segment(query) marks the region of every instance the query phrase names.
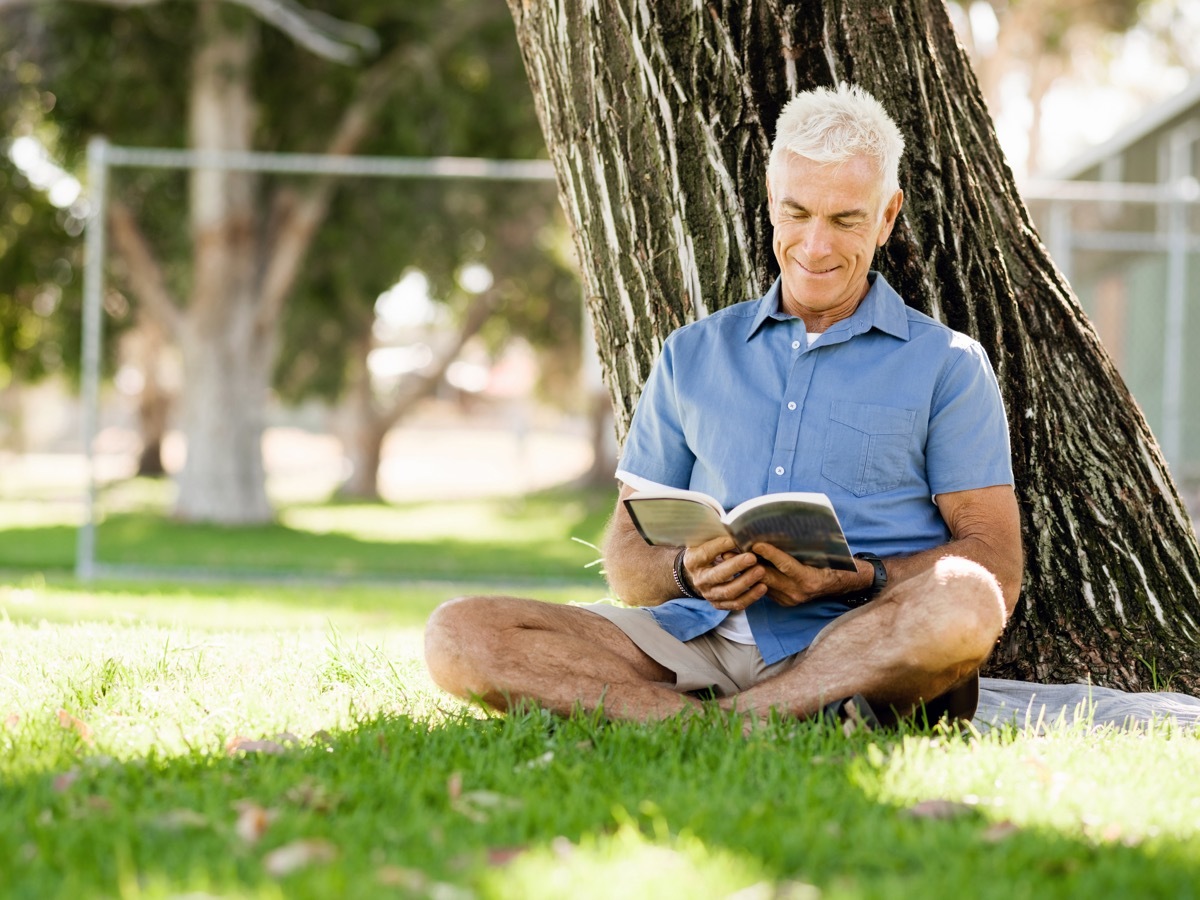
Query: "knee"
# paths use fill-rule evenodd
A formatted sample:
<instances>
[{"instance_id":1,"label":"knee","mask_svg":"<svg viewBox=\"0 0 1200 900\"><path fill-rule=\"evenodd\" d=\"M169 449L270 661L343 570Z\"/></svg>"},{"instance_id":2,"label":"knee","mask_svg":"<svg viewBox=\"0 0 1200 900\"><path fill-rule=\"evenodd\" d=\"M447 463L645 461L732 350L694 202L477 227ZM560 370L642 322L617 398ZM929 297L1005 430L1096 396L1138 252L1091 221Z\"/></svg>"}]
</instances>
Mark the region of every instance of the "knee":
<instances>
[{"instance_id":1,"label":"knee","mask_svg":"<svg viewBox=\"0 0 1200 900\"><path fill-rule=\"evenodd\" d=\"M931 585L927 595L935 607L927 621L931 630L930 639L961 656L964 662L982 663L991 651L1003 630L1006 620L1006 610L1000 585L994 575L981 565L962 557L947 557L937 561L930 574Z\"/></svg>"},{"instance_id":2,"label":"knee","mask_svg":"<svg viewBox=\"0 0 1200 900\"><path fill-rule=\"evenodd\" d=\"M486 610L490 597L463 596L446 601L437 607L427 621L424 634L424 646L426 665L435 683L444 690L460 696L468 696L474 688L471 682L472 659L480 641L485 635Z\"/></svg>"}]
</instances>

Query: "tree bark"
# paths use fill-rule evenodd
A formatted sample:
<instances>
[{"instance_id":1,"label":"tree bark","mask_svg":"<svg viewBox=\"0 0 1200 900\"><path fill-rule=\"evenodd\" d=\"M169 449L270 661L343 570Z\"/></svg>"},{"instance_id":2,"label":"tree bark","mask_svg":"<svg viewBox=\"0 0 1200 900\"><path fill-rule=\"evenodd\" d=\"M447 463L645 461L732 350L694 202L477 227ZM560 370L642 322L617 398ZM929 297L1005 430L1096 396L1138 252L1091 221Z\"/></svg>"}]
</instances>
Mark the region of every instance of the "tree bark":
<instances>
[{"instance_id":1,"label":"tree bark","mask_svg":"<svg viewBox=\"0 0 1200 900\"><path fill-rule=\"evenodd\" d=\"M1200 655L1196 651L1200 608L1200 553L1194 531L1153 435L1027 217L977 85L941 3L833 0L813 5L764 0L688 3L677 0L508 0L579 254L587 296L622 439L651 363L670 330L709 311L759 295L775 276L766 206L765 167L780 107L798 90L848 80L870 89L896 118L908 142L900 176L907 200L894 236L875 262L909 304L980 340L992 357L1007 405L1027 556L1023 598L987 669L993 675L1056 682L1084 679L1128 689L1145 689L1168 677L1178 689L1200 691Z\"/></svg>"},{"instance_id":2,"label":"tree bark","mask_svg":"<svg viewBox=\"0 0 1200 900\"><path fill-rule=\"evenodd\" d=\"M258 315L261 302L257 279L259 260L259 178L255 173L199 168L190 174L190 213L193 243L193 284L179 336L185 372L181 419L187 447L186 465L180 475L175 515L188 520L230 524L267 522L273 515L266 493L262 446L265 407L276 340L274 322L265 328ZM200 151L250 151L257 117L250 86L257 40L252 22L241 13L208 0L198 8L197 49L193 63L189 142Z\"/></svg>"}]
</instances>

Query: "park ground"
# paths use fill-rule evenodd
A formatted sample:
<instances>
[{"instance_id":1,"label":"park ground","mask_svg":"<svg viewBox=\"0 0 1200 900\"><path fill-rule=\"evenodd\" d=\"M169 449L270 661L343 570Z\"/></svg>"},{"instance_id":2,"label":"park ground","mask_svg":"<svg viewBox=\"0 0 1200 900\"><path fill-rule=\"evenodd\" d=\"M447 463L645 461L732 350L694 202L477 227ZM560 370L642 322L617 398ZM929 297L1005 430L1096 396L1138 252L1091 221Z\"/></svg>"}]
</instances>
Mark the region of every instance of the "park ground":
<instances>
[{"instance_id":1,"label":"park ground","mask_svg":"<svg viewBox=\"0 0 1200 900\"><path fill-rule=\"evenodd\" d=\"M98 557L113 570L89 585L71 575L79 505L72 467L38 460L20 474L7 459L0 502L0 855L0 897L126 898L209 897L659 898L1132 897L1200 898L1200 735L1164 723L1134 731L1090 729L1084 721L966 733L846 734L829 725L774 721L745 738L739 723L719 715L690 723L610 724L584 714L563 721L535 711L500 717L452 700L430 683L421 656L422 625L437 602L460 592L511 591L559 602L590 601L606 595L596 548L614 493L529 484L485 497L419 495L385 504L327 503L309 480L275 469L280 522L259 528L216 529L171 522L165 485L118 478L102 491ZM507 445L474 435L495 464ZM560 465L567 451L557 444L548 452Z\"/></svg>"}]
</instances>

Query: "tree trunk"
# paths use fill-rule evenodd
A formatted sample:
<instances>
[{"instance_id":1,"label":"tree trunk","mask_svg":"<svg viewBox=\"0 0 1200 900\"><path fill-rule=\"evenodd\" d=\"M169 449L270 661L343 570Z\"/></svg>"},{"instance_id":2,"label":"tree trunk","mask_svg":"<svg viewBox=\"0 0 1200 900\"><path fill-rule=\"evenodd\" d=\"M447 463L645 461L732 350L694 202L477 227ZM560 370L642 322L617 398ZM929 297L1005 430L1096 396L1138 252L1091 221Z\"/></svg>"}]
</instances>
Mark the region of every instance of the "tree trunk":
<instances>
[{"instance_id":1,"label":"tree trunk","mask_svg":"<svg viewBox=\"0 0 1200 900\"><path fill-rule=\"evenodd\" d=\"M136 475L144 477L162 477L166 472L162 459L162 446L166 433L172 401L171 393L164 383L162 373L166 342L162 329L152 316L140 312L136 328L127 336L125 343L132 361L142 375L142 383L137 402L137 410L141 447Z\"/></svg>"},{"instance_id":2,"label":"tree trunk","mask_svg":"<svg viewBox=\"0 0 1200 900\"><path fill-rule=\"evenodd\" d=\"M835 0L813 5L764 0L702 4L643 0L508 0L581 261L587 295L622 440L645 377L666 335L676 326L718 308L759 295L775 276L766 206L765 169L775 119L783 103L799 90L849 79L874 93L897 119L909 145L900 173L907 200L894 236L875 262L909 304L980 340L994 361L1008 409L1027 556L1023 599L989 666L990 674L1058 683L1083 679L1130 689L1149 688L1155 678L1173 677L1176 688L1200 691L1200 655L1196 651L1200 604L1200 549L1187 514L1146 423L1030 223L995 136L973 74L940 2Z\"/></svg>"},{"instance_id":3,"label":"tree trunk","mask_svg":"<svg viewBox=\"0 0 1200 900\"><path fill-rule=\"evenodd\" d=\"M254 173L197 169L191 174L190 207L194 250L192 291L179 337L183 353L185 380L182 396L182 423L188 449L175 511L179 518L228 524L270 521L273 514L266 495L262 447L265 406L276 339L275 324L260 321L257 277L259 265L258 177ZM250 151L256 121L250 83L256 43L252 21L242 12L211 1L199 5L197 47L193 68L190 128L193 149Z\"/></svg>"},{"instance_id":4,"label":"tree trunk","mask_svg":"<svg viewBox=\"0 0 1200 900\"><path fill-rule=\"evenodd\" d=\"M458 357L466 343L482 329L496 309L497 297L492 290L475 296L465 311L457 332L439 354L425 373L404 378L385 402L377 401L366 359L374 344L369 332L355 355L355 369L348 392L351 423L348 429L350 440L349 454L351 465L350 477L338 490L341 497L376 500L381 497L378 485L378 472L382 457L382 445L389 431L415 410L417 405L434 394L450 366Z\"/></svg>"}]
</instances>

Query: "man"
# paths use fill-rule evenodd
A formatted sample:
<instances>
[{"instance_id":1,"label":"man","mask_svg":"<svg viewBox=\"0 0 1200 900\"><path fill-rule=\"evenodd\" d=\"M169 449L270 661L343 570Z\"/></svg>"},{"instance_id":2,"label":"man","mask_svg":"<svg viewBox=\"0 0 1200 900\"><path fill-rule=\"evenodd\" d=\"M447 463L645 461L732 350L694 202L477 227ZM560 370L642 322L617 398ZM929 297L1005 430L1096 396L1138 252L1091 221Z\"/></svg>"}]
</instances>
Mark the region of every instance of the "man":
<instances>
[{"instance_id":1,"label":"man","mask_svg":"<svg viewBox=\"0 0 1200 900\"><path fill-rule=\"evenodd\" d=\"M506 597L462 597L436 609L426 630L426 658L435 682L450 692L503 708L529 701L561 713L600 708L611 718L655 719L697 709L706 698L756 718L773 709L799 718L823 714L888 719L920 712L968 718L977 696L977 674L1020 595L1022 552L1004 412L992 369L978 343L909 308L870 265L876 249L888 240L903 202L897 174L904 139L881 105L860 88L844 86L798 94L781 113L768 168L768 198L780 278L764 297L727 308L675 332L667 341L643 392L618 469L622 499L638 488L662 485L706 491L728 507L763 493L798 489L829 494L857 559L856 573L806 567L767 543L740 549L728 538L678 550L645 545L619 500L605 541L605 567L613 590L628 606L564 606Z\"/></svg>"}]
</instances>

